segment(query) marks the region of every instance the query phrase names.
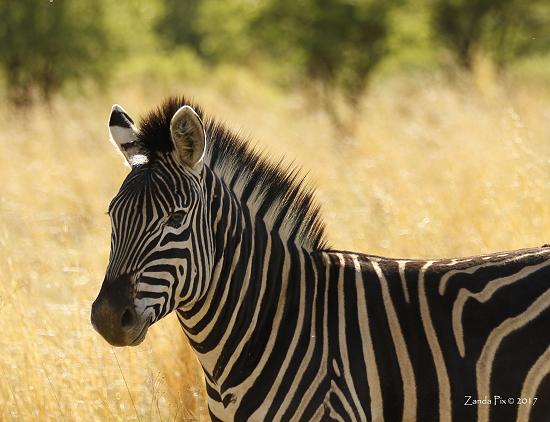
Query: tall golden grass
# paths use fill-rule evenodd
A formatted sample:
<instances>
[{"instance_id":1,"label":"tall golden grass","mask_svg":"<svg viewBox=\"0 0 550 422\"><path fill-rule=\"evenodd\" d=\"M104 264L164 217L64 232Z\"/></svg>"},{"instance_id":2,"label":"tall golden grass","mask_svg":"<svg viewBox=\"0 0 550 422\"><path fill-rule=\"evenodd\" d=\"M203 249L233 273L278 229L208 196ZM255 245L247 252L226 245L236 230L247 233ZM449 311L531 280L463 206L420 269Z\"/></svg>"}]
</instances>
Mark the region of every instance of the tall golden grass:
<instances>
[{"instance_id":1,"label":"tall golden grass","mask_svg":"<svg viewBox=\"0 0 550 422\"><path fill-rule=\"evenodd\" d=\"M377 81L361 105L354 134L343 136L333 129L327 116L301 92L285 93L246 74L224 75L222 71L215 79L190 86L179 84L128 86L90 97L57 98L51 106L39 105L23 111L10 110L6 104L0 105L0 349L0 421L119 420L155 421L208 419L201 372L175 320L171 316L153 326L143 344L135 348L115 349L102 340L89 323L90 306L100 287L108 257L110 227L105 208L128 171L108 141L106 123L112 102L119 102L138 117L167 95L184 93L193 96L209 112L250 137L273 156L300 164L309 174L310 184L318 187L318 200L322 203L331 246L390 256L425 257L456 256L539 245L550 241L550 91L543 86L493 82L490 89L481 89L466 77L452 83L442 78L393 79Z\"/></svg>"}]
</instances>

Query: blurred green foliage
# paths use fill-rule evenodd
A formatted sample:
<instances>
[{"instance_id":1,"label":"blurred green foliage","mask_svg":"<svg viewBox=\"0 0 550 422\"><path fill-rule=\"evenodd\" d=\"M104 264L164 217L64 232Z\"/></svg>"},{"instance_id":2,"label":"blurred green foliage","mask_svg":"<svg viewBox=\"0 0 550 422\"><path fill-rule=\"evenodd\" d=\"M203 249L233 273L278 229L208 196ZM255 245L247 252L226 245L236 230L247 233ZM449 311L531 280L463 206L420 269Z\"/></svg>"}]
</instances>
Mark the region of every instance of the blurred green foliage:
<instances>
[{"instance_id":1,"label":"blurred green foliage","mask_svg":"<svg viewBox=\"0 0 550 422\"><path fill-rule=\"evenodd\" d=\"M355 103L364 89L368 77L389 51L388 43L390 28L389 16L391 11L397 4L398 0L373 0L353 1L331 0L270 0L257 19L253 28L261 37L263 50L269 52L273 58L283 58L287 55L297 57L296 64L308 79L321 82L330 97L334 88L340 88L351 102Z\"/></svg>"},{"instance_id":2,"label":"blurred green foliage","mask_svg":"<svg viewBox=\"0 0 550 422\"><path fill-rule=\"evenodd\" d=\"M131 78L139 72L149 78L184 78L228 65L268 70L267 74L294 84L312 83L321 87L326 99L338 91L353 105L364 91L373 73L390 69L435 69L457 64L471 71L477 53L489 58L500 68L535 56L539 59L550 53L550 3L546 0L184 0L1 0L0 5L0 68L8 97L16 104L25 104L38 95L46 99L70 82L96 81L101 85L114 79L106 75L124 75Z\"/></svg>"},{"instance_id":3,"label":"blurred green foliage","mask_svg":"<svg viewBox=\"0 0 550 422\"><path fill-rule=\"evenodd\" d=\"M232 0L228 1L212 0L190 0L186 1L172 0L164 0L164 12L155 25L155 29L160 36L161 43L168 49L184 45L194 50L202 59L211 64L217 64L223 62L239 62L245 60L252 49L253 38L250 29L251 24L257 15L257 2L248 0Z\"/></svg>"},{"instance_id":4,"label":"blurred green foliage","mask_svg":"<svg viewBox=\"0 0 550 422\"><path fill-rule=\"evenodd\" d=\"M31 0L1 0L0 5L0 61L9 97L14 104L23 105L30 102L34 91L47 100L68 81L90 76L100 80L107 71L111 52L115 45L109 37L104 17L106 11L103 4L94 0L82 0L78 1L58 0L54 2Z\"/></svg>"},{"instance_id":5,"label":"blurred green foliage","mask_svg":"<svg viewBox=\"0 0 550 422\"><path fill-rule=\"evenodd\" d=\"M455 55L459 64L468 69L472 68L476 54L480 51L490 56L497 65L501 67L522 56L550 50L550 3L546 0L434 0L432 10L432 21L435 41L443 44Z\"/></svg>"}]
</instances>

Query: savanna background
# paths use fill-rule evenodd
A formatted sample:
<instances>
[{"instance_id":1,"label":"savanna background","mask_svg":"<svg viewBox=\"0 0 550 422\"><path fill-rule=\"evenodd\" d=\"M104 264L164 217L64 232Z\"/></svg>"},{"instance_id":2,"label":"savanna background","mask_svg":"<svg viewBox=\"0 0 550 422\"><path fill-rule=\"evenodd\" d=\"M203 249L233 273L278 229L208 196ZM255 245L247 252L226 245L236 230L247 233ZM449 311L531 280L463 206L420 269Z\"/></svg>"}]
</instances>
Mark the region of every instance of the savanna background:
<instances>
[{"instance_id":1,"label":"savanna background","mask_svg":"<svg viewBox=\"0 0 550 422\"><path fill-rule=\"evenodd\" d=\"M249 137L271 156L302 165L322 204L331 246L382 255L414 257L450 257L541 245L550 241L550 3L543 0L137 0L0 0L0 327L0 421L118 420L159 421L207 420L201 372L174 318L169 317L152 327L144 343L137 348L114 349L94 332L89 321L90 306L99 289L108 258L110 223L105 211L128 169L108 141L107 122L112 103L120 103L134 116L142 115L168 95L185 94L203 105L207 112Z\"/></svg>"}]
</instances>

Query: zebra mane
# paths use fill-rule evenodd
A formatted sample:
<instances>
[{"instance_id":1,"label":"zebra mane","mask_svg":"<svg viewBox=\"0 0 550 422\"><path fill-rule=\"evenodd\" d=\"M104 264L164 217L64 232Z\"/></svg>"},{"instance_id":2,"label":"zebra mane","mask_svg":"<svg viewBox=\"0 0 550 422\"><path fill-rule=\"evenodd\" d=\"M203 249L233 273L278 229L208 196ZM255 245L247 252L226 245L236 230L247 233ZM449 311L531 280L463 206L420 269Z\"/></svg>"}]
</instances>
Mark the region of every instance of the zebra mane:
<instances>
[{"instance_id":1,"label":"zebra mane","mask_svg":"<svg viewBox=\"0 0 550 422\"><path fill-rule=\"evenodd\" d=\"M206 164L232 191L240 199L245 201L252 214L262 211L266 224L277 231L283 238L294 238L298 245L310 250L326 249L325 227L320 214L320 207L314 199L314 190L306 185L300 169L293 165L283 165L281 160L274 163L267 159L258 148L250 146L248 140L243 138L212 118L205 116L202 108L183 97L169 97L158 107L142 118L139 126L138 141L150 155L151 160L174 149L170 135L170 119L182 105L191 105L203 121L207 139L207 148L204 159Z\"/></svg>"}]
</instances>

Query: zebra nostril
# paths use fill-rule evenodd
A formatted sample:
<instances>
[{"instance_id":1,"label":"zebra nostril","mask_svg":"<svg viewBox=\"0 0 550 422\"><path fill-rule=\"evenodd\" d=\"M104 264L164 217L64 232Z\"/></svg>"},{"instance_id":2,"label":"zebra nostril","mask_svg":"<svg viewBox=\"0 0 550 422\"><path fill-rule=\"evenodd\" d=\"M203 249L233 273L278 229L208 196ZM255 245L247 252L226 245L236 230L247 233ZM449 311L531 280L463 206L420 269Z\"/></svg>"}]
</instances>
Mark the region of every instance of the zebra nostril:
<instances>
[{"instance_id":1,"label":"zebra nostril","mask_svg":"<svg viewBox=\"0 0 550 422\"><path fill-rule=\"evenodd\" d=\"M129 308L127 308L124 312L121 317L121 328L126 329L134 325L135 319L135 311Z\"/></svg>"}]
</instances>

